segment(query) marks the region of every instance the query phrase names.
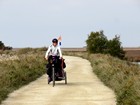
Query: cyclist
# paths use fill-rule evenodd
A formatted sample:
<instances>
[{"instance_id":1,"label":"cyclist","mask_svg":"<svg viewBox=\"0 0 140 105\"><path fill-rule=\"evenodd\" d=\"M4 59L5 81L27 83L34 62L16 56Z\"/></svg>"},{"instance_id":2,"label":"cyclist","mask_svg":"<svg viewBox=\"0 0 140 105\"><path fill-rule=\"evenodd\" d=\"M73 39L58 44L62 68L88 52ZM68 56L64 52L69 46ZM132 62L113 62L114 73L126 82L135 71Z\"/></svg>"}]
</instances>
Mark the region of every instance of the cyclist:
<instances>
[{"instance_id":1,"label":"cyclist","mask_svg":"<svg viewBox=\"0 0 140 105\"><path fill-rule=\"evenodd\" d=\"M60 61L61 58L62 60L62 53L60 47L58 45L58 41L55 37L52 41L52 45L50 45L46 53L45 57L46 61L47 59L49 63L47 65L47 73L49 78L49 82L53 81L52 80L51 75L52 77L52 71L50 61L50 56L57 56L55 57L59 59L56 60ZM60 63L59 61L59 65L62 65ZM60 68L61 70L61 67Z\"/></svg>"}]
</instances>

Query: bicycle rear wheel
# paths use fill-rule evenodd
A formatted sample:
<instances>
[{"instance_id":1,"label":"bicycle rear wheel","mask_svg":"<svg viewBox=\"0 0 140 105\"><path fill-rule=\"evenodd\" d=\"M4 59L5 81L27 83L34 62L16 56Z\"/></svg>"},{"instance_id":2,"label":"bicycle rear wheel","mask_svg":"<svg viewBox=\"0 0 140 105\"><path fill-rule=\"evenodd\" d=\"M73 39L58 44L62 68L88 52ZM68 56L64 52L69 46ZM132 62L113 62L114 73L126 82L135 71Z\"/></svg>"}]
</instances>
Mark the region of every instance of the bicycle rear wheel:
<instances>
[{"instance_id":1,"label":"bicycle rear wheel","mask_svg":"<svg viewBox=\"0 0 140 105\"><path fill-rule=\"evenodd\" d=\"M67 84L67 74L68 73L64 72L65 80L65 84Z\"/></svg>"}]
</instances>

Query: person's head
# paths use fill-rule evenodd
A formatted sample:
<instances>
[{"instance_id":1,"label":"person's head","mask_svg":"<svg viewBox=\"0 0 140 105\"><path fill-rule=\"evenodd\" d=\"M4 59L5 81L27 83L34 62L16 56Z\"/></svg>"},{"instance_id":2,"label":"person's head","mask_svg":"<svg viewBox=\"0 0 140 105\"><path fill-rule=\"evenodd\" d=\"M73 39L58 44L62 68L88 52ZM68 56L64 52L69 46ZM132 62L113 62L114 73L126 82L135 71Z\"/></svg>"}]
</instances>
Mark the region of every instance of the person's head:
<instances>
[{"instance_id":1,"label":"person's head","mask_svg":"<svg viewBox=\"0 0 140 105\"><path fill-rule=\"evenodd\" d=\"M58 44L58 40L55 38L52 40L53 46L57 46Z\"/></svg>"}]
</instances>

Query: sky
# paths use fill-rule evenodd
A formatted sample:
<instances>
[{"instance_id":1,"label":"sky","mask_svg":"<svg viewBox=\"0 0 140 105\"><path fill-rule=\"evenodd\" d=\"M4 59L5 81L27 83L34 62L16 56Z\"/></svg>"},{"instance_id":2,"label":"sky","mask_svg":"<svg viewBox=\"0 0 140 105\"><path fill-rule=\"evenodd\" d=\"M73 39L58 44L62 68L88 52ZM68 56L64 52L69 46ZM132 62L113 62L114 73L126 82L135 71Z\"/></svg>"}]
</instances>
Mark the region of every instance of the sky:
<instances>
[{"instance_id":1,"label":"sky","mask_svg":"<svg viewBox=\"0 0 140 105\"><path fill-rule=\"evenodd\" d=\"M120 35L121 41L123 47L140 47L140 0L0 0L0 41L4 42L6 46L11 46L16 48L27 47L39 47L50 46L52 38L58 38L61 34L62 38L62 47L80 47L87 46L85 42L88 36L92 31L94 32L104 30L104 34L110 39L115 37L115 35Z\"/></svg>"}]
</instances>

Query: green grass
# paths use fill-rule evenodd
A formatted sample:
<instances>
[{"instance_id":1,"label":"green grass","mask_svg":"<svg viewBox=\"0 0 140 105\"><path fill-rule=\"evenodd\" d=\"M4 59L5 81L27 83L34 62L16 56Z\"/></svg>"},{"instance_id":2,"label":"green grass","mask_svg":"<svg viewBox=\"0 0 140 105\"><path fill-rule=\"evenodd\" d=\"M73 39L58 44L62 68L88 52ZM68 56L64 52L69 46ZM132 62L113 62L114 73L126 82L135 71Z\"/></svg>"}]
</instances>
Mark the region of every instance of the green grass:
<instances>
[{"instance_id":1,"label":"green grass","mask_svg":"<svg viewBox=\"0 0 140 105\"><path fill-rule=\"evenodd\" d=\"M124 61L117 58L115 58L109 55L95 54L91 54L80 52L65 52L65 54L70 55L79 56L83 58L87 59L90 61L93 68L94 73L97 74L97 75L105 85L112 89L116 94L117 101L117 105L140 105L140 67L139 65L135 65L128 61Z\"/></svg>"},{"instance_id":2,"label":"green grass","mask_svg":"<svg viewBox=\"0 0 140 105\"><path fill-rule=\"evenodd\" d=\"M43 51L39 51L35 53L35 52L30 53L26 51L24 52L19 51L23 54L19 54L19 52L11 52L10 53L11 54L17 55L20 58L17 60L11 60L0 62L0 103L6 98L8 94L26 84L27 84L32 81L41 76L45 73L45 67L46 61L44 59L44 53ZM5 53L7 54L7 52ZM9 51L8 53L9 55Z\"/></svg>"}]
</instances>

